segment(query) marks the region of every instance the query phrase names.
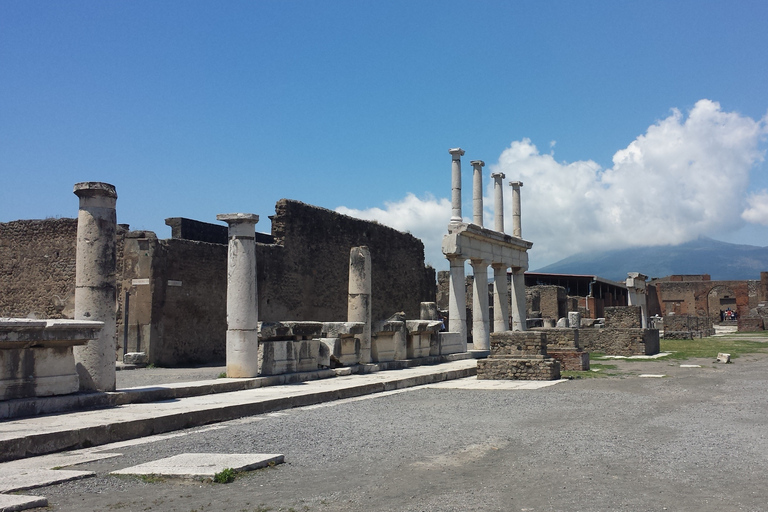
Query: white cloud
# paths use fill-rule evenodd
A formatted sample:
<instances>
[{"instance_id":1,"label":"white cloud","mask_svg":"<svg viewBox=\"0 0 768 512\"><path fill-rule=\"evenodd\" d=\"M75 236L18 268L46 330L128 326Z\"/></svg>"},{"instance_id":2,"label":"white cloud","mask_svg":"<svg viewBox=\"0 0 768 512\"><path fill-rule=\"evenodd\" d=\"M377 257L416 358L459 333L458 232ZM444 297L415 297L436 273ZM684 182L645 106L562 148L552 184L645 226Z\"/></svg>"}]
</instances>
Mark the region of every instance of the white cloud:
<instances>
[{"instance_id":1,"label":"white cloud","mask_svg":"<svg viewBox=\"0 0 768 512\"><path fill-rule=\"evenodd\" d=\"M750 223L765 225L768 225L768 191L763 190L747 197L748 208L743 211L741 217L746 221Z\"/></svg>"},{"instance_id":2,"label":"white cloud","mask_svg":"<svg viewBox=\"0 0 768 512\"><path fill-rule=\"evenodd\" d=\"M451 212L451 204L449 199L444 198L438 199L428 193L422 200L409 192L403 200L395 202L387 202L384 209L378 208L373 208L362 210L351 209L343 206L336 208L337 212L365 220L375 220L383 224L405 232L409 232L422 240L425 246L425 261L440 269L447 268L447 264L443 264L445 258L441 250L442 237L446 234Z\"/></svg>"},{"instance_id":3,"label":"white cloud","mask_svg":"<svg viewBox=\"0 0 768 512\"><path fill-rule=\"evenodd\" d=\"M615 152L612 168L604 169L593 161L556 162L550 142L550 154L542 154L530 140L514 141L486 171L486 225L492 226L492 180L487 176L492 172L505 172L506 181L522 180L522 232L524 238L535 243L531 253L531 269L543 266L578 252L632 246L682 243L702 235L713 236L738 227L744 222L768 224L768 191L747 196L750 172L765 155L760 146L766 134L766 119L757 121L737 113L723 112L719 103L700 99L686 117L677 108L666 118L652 125L625 148ZM429 196L423 200L409 193L402 201L387 203L384 209L352 210L343 207L336 210L360 218L372 219L413 234L424 241L428 260L439 269L448 268L439 248L450 217L450 201ZM511 190L505 186L505 231L511 232ZM464 197L471 201L471 178L464 172ZM463 213L472 213L465 202Z\"/></svg>"}]
</instances>

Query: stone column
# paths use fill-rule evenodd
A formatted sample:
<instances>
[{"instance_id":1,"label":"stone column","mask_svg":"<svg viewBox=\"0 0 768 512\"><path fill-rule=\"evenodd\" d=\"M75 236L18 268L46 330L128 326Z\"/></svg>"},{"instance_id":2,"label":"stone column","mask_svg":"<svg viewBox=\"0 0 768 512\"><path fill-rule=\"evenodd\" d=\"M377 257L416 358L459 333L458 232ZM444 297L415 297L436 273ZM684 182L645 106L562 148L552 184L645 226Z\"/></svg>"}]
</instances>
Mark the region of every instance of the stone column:
<instances>
[{"instance_id":1,"label":"stone column","mask_svg":"<svg viewBox=\"0 0 768 512\"><path fill-rule=\"evenodd\" d=\"M466 152L460 148L453 148L448 150L452 157L452 207L451 224L462 223L461 181L461 158Z\"/></svg>"},{"instance_id":2,"label":"stone column","mask_svg":"<svg viewBox=\"0 0 768 512\"><path fill-rule=\"evenodd\" d=\"M513 222L513 236L516 237L521 238L521 210L520 189L524 184L520 181L509 182L509 184L512 188Z\"/></svg>"},{"instance_id":3,"label":"stone column","mask_svg":"<svg viewBox=\"0 0 768 512\"><path fill-rule=\"evenodd\" d=\"M527 331L526 320L526 300L524 274L524 268L514 269L512 275L511 302L513 323L512 328L513 331Z\"/></svg>"},{"instance_id":4,"label":"stone column","mask_svg":"<svg viewBox=\"0 0 768 512\"><path fill-rule=\"evenodd\" d=\"M509 330L509 322L508 318L509 314L507 276L507 269L506 265L500 264L493 264L494 274L494 332L500 332Z\"/></svg>"},{"instance_id":5,"label":"stone column","mask_svg":"<svg viewBox=\"0 0 768 512\"><path fill-rule=\"evenodd\" d=\"M104 326L97 337L84 346L73 347L80 391L115 391L116 331L116 191L113 185L100 182L82 182L74 185L74 192L79 198L76 256L75 320L104 321Z\"/></svg>"},{"instance_id":6,"label":"stone column","mask_svg":"<svg viewBox=\"0 0 768 512\"><path fill-rule=\"evenodd\" d=\"M505 174L499 172L490 174L494 181L494 229L498 232L504 233L504 223L503 200L503 186L502 181L505 177Z\"/></svg>"},{"instance_id":7,"label":"stone column","mask_svg":"<svg viewBox=\"0 0 768 512\"><path fill-rule=\"evenodd\" d=\"M463 342L465 345L467 341L466 322L466 282L464 268L464 259L459 257L449 258L450 268L449 305L449 322L448 331L460 333Z\"/></svg>"},{"instance_id":8,"label":"stone column","mask_svg":"<svg viewBox=\"0 0 768 512\"><path fill-rule=\"evenodd\" d=\"M350 250L348 296L348 322L361 322L365 325L360 338L360 363L366 364L371 362L371 294L372 290L371 277L371 258L369 248L366 246L354 247Z\"/></svg>"},{"instance_id":9,"label":"stone column","mask_svg":"<svg viewBox=\"0 0 768 512\"><path fill-rule=\"evenodd\" d=\"M255 377L259 375L258 338L258 313L255 242L255 225L259 219L258 215L244 213L218 214L216 219L228 223L227 309L226 358L227 376L231 378L246 378Z\"/></svg>"},{"instance_id":10,"label":"stone column","mask_svg":"<svg viewBox=\"0 0 768 512\"><path fill-rule=\"evenodd\" d=\"M470 162L473 167L473 223L483 228L483 199L482 168L486 164L481 160L474 160Z\"/></svg>"},{"instance_id":11,"label":"stone column","mask_svg":"<svg viewBox=\"0 0 768 512\"><path fill-rule=\"evenodd\" d=\"M473 342L475 350L490 350L489 325L488 284L488 263L484 260L471 260L474 275L473 290L473 305L472 309L473 315Z\"/></svg>"}]
</instances>

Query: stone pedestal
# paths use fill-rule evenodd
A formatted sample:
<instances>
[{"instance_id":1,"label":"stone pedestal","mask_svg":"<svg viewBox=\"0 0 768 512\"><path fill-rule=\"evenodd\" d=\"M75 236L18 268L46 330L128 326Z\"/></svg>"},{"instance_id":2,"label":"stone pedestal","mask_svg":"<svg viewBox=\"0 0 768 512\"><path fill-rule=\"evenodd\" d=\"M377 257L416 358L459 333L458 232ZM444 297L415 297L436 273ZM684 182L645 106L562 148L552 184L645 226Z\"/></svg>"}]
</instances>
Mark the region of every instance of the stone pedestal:
<instances>
[{"instance_id":1,"label":"stone pedestal","mask_svg":"<svg viewBox=\"0 0 768 512\"><path fill-rule=\"evenodd\" d=\"M227 284L227 314L226 353L227 376L231 378L245 378L256 377L259 373L258 322L255 240L255 225L259 219L258 215L243 213L217 215L218 220L227 222L229 242L228 249Z\"/></svg>"},{"instance_id":2,"label":"stone pedestal","mask_svg":"<svg viewBox=\"0 0 768 512\"><path fill-rule=\"evenodd\" d=\"M85 345L90 340L99 339L99 333L104 326L103 322L70 320L42 320L7 318L0 318L0 400L40 397L76 393L80 388L73 351L73 347Z\"/></svg>"},{"instance_id":3,"label":"stone pedestal","mask_svg":"<svg viewBox=\"0 0 768 512\"><path fill-rule=\"evenodd\" d=\"M405 321L387 320L376 324L372 334L371 350L371 354L373 362L383 362L406 359L407 357L407 339Z\"/></svg>"},{"instance_id":4,"label":"stone pedestal","mask_svg":"<svg viewBox=\"0 0 768 512\"><path fill-rule=\"evenodd\" d=\"M417 320L406 320L407 337L406 344L406 355L407 359L427 357L431 354L431 347L436 344L441 325L441 321Z\"/></svg>"},{"instance_id":5,"label":"stone pedestal","mask_svg":"<svg viewBox=\"0 0 768 512\"><path fill-rule=\"evenodd\" d=\"M114 185L98 182L82 182L74 185L74 192L79 198L76 259L75 309L74 316L76 320L103 322L104 326L96 339L85 345L74 347L73 351L81 391L115 391L116 333L116 208L117 194Z\"/></svg>"},{"instance_id":6,"label":"stone pedestal","mask_svg":"<svg viewBox=\"0 0 768 512\"><path fill-rule=\"evenodd\" d=\"M477 360L477 379L512 380L555 380L560 378L560 363L547 355L547 343L546 334L532 331L524 332L507 331L491 334L491 354L488 359Z\"/></svg>"},{"instance_id":7,"label":"stone pedestal","mask_svg":"<svg viewBox=\"0 0 768 512\"><path fill-rule=\"evenodd\" d=\"M260 375L276 375L290 373L312 371L330 367L330 350L327 343L321 338L323 334L323 324L319 322L264 322L259 324L259 345L258 362Z\"/></svg>"},{"instance_id":8,"label":"stone pedestal","mask_svg":"<svg viewBox=\"0 0 768 512\"><path fill-rule=\"evenodd\" d=\"M321 340L329 349L332 366L351 366L359 363L361 359L361 343L359 337L364 331L365 325L361 322L328 322L323 324L323 332Z\"/></svg>"}]
</instances>

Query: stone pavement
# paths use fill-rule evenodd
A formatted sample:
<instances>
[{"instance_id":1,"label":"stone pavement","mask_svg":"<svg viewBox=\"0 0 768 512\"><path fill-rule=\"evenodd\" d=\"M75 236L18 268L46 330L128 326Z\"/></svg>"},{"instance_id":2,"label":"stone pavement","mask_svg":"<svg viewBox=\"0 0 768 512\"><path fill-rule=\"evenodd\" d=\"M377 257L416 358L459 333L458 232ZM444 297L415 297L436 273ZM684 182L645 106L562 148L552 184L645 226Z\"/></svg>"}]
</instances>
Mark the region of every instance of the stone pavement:
<instances>
[{"instance_id":1,"label":"stone pavement","mask_svg":"<svg viewBox=\"0 0 768 512\"><path fill-rule=\"evenodd\" d=\"M172 384L124 390L133 394L131 403L112 407L16 419L0 422L0 462L131 439L258 414L380 392L472 376L476 374L476 359L466 359L444 363L377 372L360 375L347 375L296 383L230 391L230 387L236 379L220 379L183 384ZM178 397L178 389L185 391Z\"/></svg>"}]
</instances>

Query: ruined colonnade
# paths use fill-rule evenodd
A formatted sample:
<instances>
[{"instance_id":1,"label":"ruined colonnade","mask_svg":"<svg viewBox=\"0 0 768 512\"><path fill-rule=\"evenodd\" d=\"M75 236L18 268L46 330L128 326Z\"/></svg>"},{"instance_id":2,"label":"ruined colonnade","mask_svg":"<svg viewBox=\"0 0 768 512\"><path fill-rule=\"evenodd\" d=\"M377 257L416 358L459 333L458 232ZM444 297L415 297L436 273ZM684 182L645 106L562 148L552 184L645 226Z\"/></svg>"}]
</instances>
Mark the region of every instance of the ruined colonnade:
<instances>
[{"instance_id":1,"label":"ruined colonnade","mask_svg":"<svg viewBox=\"0 0 768 512\"><path fill-rule=\"evenodd\" d=\"M520 188L523 182L515 181L509 183L513 190L513 236L504 234L503 191L502 181L506 176L502 173L493 173L494 187L494 229L483 228L483 204L482 169L486 163L480 160L472 160L473 172L473 223L464 223L462 216L461 187L461 158L466 152L459 147L448 150L452 157L452 212L447 235L443 238L442 250L450 264L449 321L449 331L460 333L465 343L467 339L466 324L465 276L464 265L468 259L474 272L472 333L475 350L490 350L490 327L487 285L489 266L493 268L494 298L493 331L510 331L507 282L507 269L512 268L512 331L526 331L526 310L524 274L528 267L527 251L533 244L522 239L520 215Z\"/></svg>"}]
</instances>

